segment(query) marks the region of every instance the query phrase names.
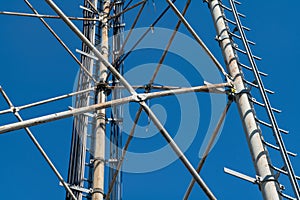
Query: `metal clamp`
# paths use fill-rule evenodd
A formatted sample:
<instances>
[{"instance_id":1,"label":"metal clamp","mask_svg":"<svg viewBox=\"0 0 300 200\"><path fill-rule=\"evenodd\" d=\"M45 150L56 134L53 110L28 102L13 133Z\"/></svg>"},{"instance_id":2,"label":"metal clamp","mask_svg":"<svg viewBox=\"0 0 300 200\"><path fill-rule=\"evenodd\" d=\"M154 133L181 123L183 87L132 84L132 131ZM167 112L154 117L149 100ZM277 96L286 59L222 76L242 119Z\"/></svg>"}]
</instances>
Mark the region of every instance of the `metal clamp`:
<instances>
[{"instance_id":1,"label":"metal clamp","mask_svg":"<svg viewBox=\"0 0 300 200\"><path fill-rule=\"evenodd\" d=\"M102 194L104 199L106 198L106 194L104 192L101 188L93 188L91 192L91 194L99 193Z\"/></svg>"},{"instance_id":2,"label":"metal clamp","mask_svg":"<svg viewBox=\"0 0 300 200\"><path fill-rule=\"evenodd\" d=\"M100 91L105 91L103 92L107 95L106 96L110 95L111 91L110 87L109 89L108 87L108 83L103 81L101 81L97 83L96 88L96 93L98 93Z\"/></svg>"},{"instance_id":3,"label":"metal clamp","mask_svg":"<svg viewBox=\"0 0 300 200\"><path fill-rule=\"evenodd\" d=\"M224 35L218 35L220 36L216 36L215 39L216 41L220 42L226 39L232 39L228 36Z\"/></svg>"},{"instance_id":4,"label":"metal clamp","mask_svg":"<svg viewBox=\"0 0 300 200\"><path fill-rule=\"evenodd\" d=\"M233 84L232 86L225 90L229 100L234 101L235 101L236 98L235 97L237 93L236 94L236 90Z\"/></svg>"},{"instance_id":5,"label":"metal clamp","mask_svg":"<svg viewBox=\"0 0 300 200\"><path fill-rule=\"evenodd\" d=\"M274 181L272 182L275 182L277 185L278 183L278 185L281 190L285 190L285 189L284 185L281 185L277 179L273 177L269 178L266 177L266 178L262 180L263 179L259 176L257 176L256 175L257 183L259 186L260 188L263 183Z\"/></svg>"}]
</instances>

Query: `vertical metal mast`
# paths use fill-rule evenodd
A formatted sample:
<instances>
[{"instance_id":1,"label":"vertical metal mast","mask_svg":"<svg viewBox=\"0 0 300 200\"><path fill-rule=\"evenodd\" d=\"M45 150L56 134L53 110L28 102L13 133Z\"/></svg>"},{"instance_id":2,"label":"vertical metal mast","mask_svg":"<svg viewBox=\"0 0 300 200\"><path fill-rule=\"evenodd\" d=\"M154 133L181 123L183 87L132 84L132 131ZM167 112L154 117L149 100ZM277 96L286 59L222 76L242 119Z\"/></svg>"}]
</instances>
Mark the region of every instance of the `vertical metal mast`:
<instances>
[{"instance_id":1,"label":"vertical metal mast","mask_svg":"<svg viewBox=\"0 0 300 200\"><path fill-rule=\"evenodd\" d=\"M93 149L94 161L93 166L92 187L93 191L92 196L92 200L102 200L104 197L104 179L105 157L105 153L106 119L106 114L105 109L101 109L96 112L96 126L94 134L92 141L93 145L92 144ZM96 48L102 53L104 59L108 61L108 30L109 32L108 18L110 10L110 0L101 0L100 4L102 8L103 17L101 23L101 46ZM96 103L105 103L107 94L106 92L107 68L103 63L104 62L99 62L100 65L99 70L99 76L100 80L99 84L97 88L95 99L96 99Z\"/></svg>"},{"instance_id":2,"label":"vertical metal mast","mask_svg":"<svg viewBox=\"0 0 300 200\"><path fill-rule=\"evenodd\" d=\"M122 153L121 148L122 150L122 137L123 109L123 105L112 106L111 116L110 139L110 158L109 181L113 181L113 177L117 171L117 167L121 157ZM120 61L123 54L122 50L124 26L123 19L123 14L120 14L123 12L124 0L119 0L114 2L113 10L115 18L112 20L113 28L113 39L112 58L114 66L119 72L121 74L123 74L123 61ZM114 183L110 197L110 199L117 200L121 200L122 192L122 172L119 172ZM113 87L111 99L118 99L122 98L122 90L117 87L120 86L119 81L112 75L112 85Z\"/></svg>"},{"instance_id":3,"label":"vertical metal mast","mask_svg":"<svg viewBox=\"0 0 300 200\"><path fill-rule=\"evenodd\" d=\"M273 171L271 168L271 162L267 150L263 144L261 132L260 128L256 122L255 117L254 109L252 104L248 98L248 94L243 91L247 91L243 81L243 74L238 65L237 58L228 32L228 28L226 23L224 19L224 14L219 0L209 0L207 2L209 6L215 26L217 33L217 37L220 43L220 45L228 70L230 74L233 79L234 86L237 91L236 101L242 122L246 135L247 140L257 175L261 177L262 179L260 186L263 197L266 200L278 200L282 198L279 194L279 187L274 176Z\"/></svg>"},{"instance_id":4,"label":"vertical metal mast","mask_svg":"<svg viewBox=\"0 0 300 200\"><path fill-rule=\"evenodd\" d=\"M86 115L82 114L74 117L73 124L73 129L71 145L69 167L68 178L68 182L72 187L85 188L86 186L90 186L91 182L90 178L86 178L86 174L88 174L88 170L86 169L89 165L86 166L86 163L90 163L90 159L93 158L92 152L90 151L89 146L90 141L94 127L94 117L91 117L93 113L92 111L90 115ZM77 95L74 103L75 108L85 107L94 104L95 95L93 91L92 92ZM83 34L95 45L97 44L96 39L96 31L97 25L95 22L85 21L83 23ZM78 75L77 86L77 92L85 89L91 88L95 86L90 77L89 77L81 70ZM95 73L97 67L97 63L92 59L83 55L82 54L81 59L82 65L86 67L90 74L91 74L98 79L97 73ZM93 0L91 5L89 1L84 0L84 8L90 8L97 7L98 0ZM83 12L83 17L91 18L95 17L93 12L91 12L86 9ZM83 198L82 190L74 190L76 197L80 200ZM91 53L88 47L83 43L82 46L82 51L88 54ZM71 199L70 195L67 192L66 199L67 200Z\"/></svg>"}]
</instances>

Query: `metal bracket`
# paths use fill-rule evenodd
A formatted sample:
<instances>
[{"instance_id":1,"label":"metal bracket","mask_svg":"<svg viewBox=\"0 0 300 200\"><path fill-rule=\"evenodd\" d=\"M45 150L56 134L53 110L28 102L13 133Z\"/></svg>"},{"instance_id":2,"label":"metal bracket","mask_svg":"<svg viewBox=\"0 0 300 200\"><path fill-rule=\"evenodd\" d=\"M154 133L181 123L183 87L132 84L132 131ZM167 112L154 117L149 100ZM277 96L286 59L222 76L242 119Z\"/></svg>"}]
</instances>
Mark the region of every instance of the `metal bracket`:
<instances>
[{"instance_id":1,"label":"metal bracket","mask_svg":"<svg viewBox=\"0 0 300 200\"><path fill-rule=\"evenodd\" d=\"M256 184L260 187L262 183L272 181L277 182L281 190L283 190L286 188L277 181L279 180L273 179L263 179L259 176L257 174L255 178L249 176L236 171L232 170L228 168L224 167L224 172L231 175L241 179L245 180L254 184Z\"/></svg>"},{"instance_id":2,"label":"metal bracket","mask_svg":"<svg viewBox=\"0 0 300 200\"><path fill-rule=\"evenodd\" d=\"M230 169L225 167L224 168L224 172L231 175L241 179L245 180L254 184L259 184L260 182L260 177L258 176L256 176L256 178L251 177L247 175L241 173Z\"/></svg>"},{"instance_id":3,"label":"metal bracket","mask_svg":"<svg viewBox=\"0 0 300 200\"><path fill-rule=\"evenodd\" d=\"M223 35L219 35L218 37L218 34L215 38L216 41L220 42L226 39L232 39L230 37Z\"/></svg>"},{"instance_id":4,"label":"metal bracket","mask_svg":"<svg viewBox=\"0 0 300 200\"><path fill-rule=\"evenodd\" d=\"M71 189L76 191L85 193L89 194L92 193L93 189L89 188L91 189L87 189L76 185L71 185L68 183L66 183L70 188ZM63 185L60 181L59 184L60 186L64 186Z\"/></svg>"},{"instance_id":5,"label":"metal bracket","mask_svg":"<svg viewBox=\"0 0 300 200\"><path fill-rule=\"evenodd\" d=\"M76 52L81 54L82 55L97 61L99 60L97 57L91 54L85 52L78 49L76 49Z\"/></svg>"},{"instance_id":6,"label":"metal bracket","mask_svg":"<svg viewBox=\"0 0 300 200\"><path fill-rule=\"evenodd\" d=\"M118 159L112 158L108 159L108 160L100 158L93 158L95 159L90 159L90 161L89 165L92 165L96 160L97 162L97 160L102 162L106 164L109 163L117 163L120 161Z\"/></svg>"},{"instance_id":7,"label":"metal bracket","mask_svg":"<svg viewBox=\"0 0 300 200\"><path fill-rule=\"evenodd\" d=\"M91 193L94 194L94 193L98 193L102 194L104 199L106 198L106 195L102 189L98 188L93 188L95 189L91 189Z\"/></svg>"}]
</instances>

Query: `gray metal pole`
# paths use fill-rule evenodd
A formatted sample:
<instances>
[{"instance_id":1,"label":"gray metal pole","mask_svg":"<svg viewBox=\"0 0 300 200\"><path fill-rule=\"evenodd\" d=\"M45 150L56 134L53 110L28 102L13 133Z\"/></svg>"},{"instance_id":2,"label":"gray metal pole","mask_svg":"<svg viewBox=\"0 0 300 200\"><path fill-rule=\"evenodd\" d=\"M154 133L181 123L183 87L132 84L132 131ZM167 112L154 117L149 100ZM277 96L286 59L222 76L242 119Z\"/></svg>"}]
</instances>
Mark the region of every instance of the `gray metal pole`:
<instances>
[{"instance_id":1,"label":"gray metal pole","mask_svg":"<svg viewBox=\"0 0 300 200\"><path fill-rule=\"evenodd\" d=\"M246 136L257 175L261 177L260 187L262 195L265 200L277 200L282 199L278 192L279 188L278 184L275 179L272 169L270 167L271 162L266 148L265 147L262 140L261 130L256 122L255 117L254 109L248 98L248 94L244 93L239 93L240 92L246 90L245 86L243 82L243 74L238 65L236 56L230 38L224 17L224 14L220 4L219 0L209 0L207 2L209 6L215 26L218 38L220 38L220 45L228 70L230 74L234 79L234 86L237 91L238 95L236 95L236 101Z\"/></svg>"},{"instance_id":2,"label":"gray metal pole","mask_svg":"<svg viewBox=\"0 0 300 200\"><path fill-rule=\"evenodd\" d=\"M105 155L105 148L106 126L106 112L105 108L103 109L97 110L96 115L96 124L95 133L93 133L92 142L93 143L92 148L93 146L92 152L94 157L93 170L93 176L92 185L93 191L92 196L92 200L102 200L104 197L104 183ZM102 52L103 59L105 59L108 63L108 33L109 29L107 17L109 16L110 8L110 0L102 0L101 5L103 6L102 10L104 14L103 18L101 22L101 35L100 52ZM99 62L100 67L99 68L99 73L100 83L106 84L105 82L107 78L107 68L103 62ZM102 103L106 102L106 91L102 88L96 90L96 103ZM97 4L94 5L97 6Z\"/></svg>"},{"instance_id":3,"label":"gray metal pole","mask_svg":"<svg viewBox=\"0 0 300 200\"><path fill-rule=\"evenodd\" d=\"M119 99L113 100L80 108L75 108L71 110L65 111L60 112L43 116L22 121L23 122L17 122L1 126L0 127L0 134L20 129L27 127L35 126L44 123L54 121L70 117L93 111L118 105L125 104L131 102L137 102L141 101L135 94L131 96L126 97ZM217 88L230 87L230 83L223 83L221 84L210 85L204 86L198 86L190 88L185 88L163 91L159 92L147 93L143 93L139 95L144 101L150 99L154 98L167 96L192 92L205 92L211 89ZM10 112L13 111L9 108Z\"/></svg>"},{"instance_id":4,"label":"gray metal pole","mask_svg":"<svg viewBox=\"0 0 300 200\"><path fill-rule=\"evenodd\" d=\"M22 122L18 122L0 126L0 134L24 128L25 127L29 127L37 125L44 123L58 120L82 114L101 109L106 108L113 106L124 104L131 102L137 102L141 101L135 94L130 96L126 97L109 101L80 108L75 108L71 110L65 111L60 112L39 117L26 120ZM188 93L193 92L207 92L214 89L227 87L231 87L231 83L221 83L219 84L214 84L202 86L197 86L189 88L170 89L170 90L156 92L148 93L140 93L139 95L144 101L150 99L161 97ZM8 112L13 112L10 108ZM19 110L19 107L14 107ZM217 92L220 93L222 92Z\"/></svg>"}]
</instances>

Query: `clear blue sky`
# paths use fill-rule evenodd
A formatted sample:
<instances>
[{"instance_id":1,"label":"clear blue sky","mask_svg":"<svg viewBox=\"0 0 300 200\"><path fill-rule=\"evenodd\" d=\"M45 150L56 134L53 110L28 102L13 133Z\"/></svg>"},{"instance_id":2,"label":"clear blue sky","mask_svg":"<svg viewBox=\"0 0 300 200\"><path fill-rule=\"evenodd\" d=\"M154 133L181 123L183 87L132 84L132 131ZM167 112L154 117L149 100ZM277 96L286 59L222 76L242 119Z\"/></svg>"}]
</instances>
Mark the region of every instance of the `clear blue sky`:
<instances>
[{"instance_id":1,"label":"clear blue sky","mask_svg":"<svg viewBox=\"0 0 300 200\"><path fill-rule=\"evenodd\" d=\"M0 15L1 30L0 35L0 52L1 64L0 83L15 105L22 105L55 96L71 92L78 69L77 65L46 29L38 19ZM289 150L299 153L300 129L298 125L298 115L299 111L297 90L298 84L298 59L300 55L299 44L298 9L300 5L297 1L290 4L278 1L271 2L263 1L255 1L249 2L243 1L240 11L247 15L247 19L243 20L244 24L252 29L247 37L258 44L253 48L253 52L264 59L258 63L260 70L268 73L269 77L263 79L266 87L277 92L270 97L273 106L283 110L282 114L276 116L281 127L290 131L289 135L283 137ZM23 130L20 130L0 135L0 173L1 181L0 185L1 199L23 199L27 200L50 199L64 199L65 192L63 188L58 185L58 180ZM257 186L235 178L223 173L223 167L228 167L252 176L255 174L248 148L240 122L238 112L234 104L230 111L218 142L212 151L200 175L219 199L262 199ZM123 177L124 191L123 199L181 199L190 180L190 176L179 160L162 169L148 173L124 173ZM66 180L67 175L72 124L72 118L32 127L31 129L59 170ZM221 54L216 41L212 21L206 5L200 1L193 1L187 15L189 21L223 65ZM197 95L200 106L201 114L197 135L185 153L195 167L199 159L198 153L204 136L207 131L209 121L206 113L207 95ZM72 103L70 99L23 111L22 116L26 119L66 110ZM165 145L165 141L157 134L144 140L138 138L134 139L130 147L130 151L143 152ZM81 43L63 23L56 20L47 20L54 28L73 51L81 48ZM180 120L176 107L172 107L172 99L165 99L161 105L168 114L166 120L167 129L173 133L177 131L178 125L176 120ZM156 1L156 12L150 2L147 5L138 27L148 26L166 5L164 1ZM192 69L180 70L185 61L178 63L173 61L177 55L170 55L166 61L167 65L180 72L193 85L201 85L203 80L198 81ZM158 57L139 56L140 52L126 61L125 70L130 72L130 66L136 66L145 63L157 62L161 52L154 52L150 54ZM23 1L12 0L0 2L0 11L10 11L31 12ZM80 16L82 11L78 8L82 1L78 0L73 3L65 2L59 2L65 12L72 16ZM165 20L157 25L168 29L174 27L177 20L170 10ZM53 14L50 8L42 1L32 0L32 4L43 14ZM190 199L206 199L202 191L196 184ZM0 124L4 125L16 121L12 115L0 116ZM279 153L270 150L272 161L281 167ZM273 143L272 134L270 130L263 128L265 139ZM291 158L296 170L299 174L300 158ZM0 111L7 108L5 101L0 97ZM259 109L257 114L266 120L263 110ZM134 11L124 19L131 22ZM175 5L182 9L185 2L181 1ZM146 127L147 118L143 118L144 122L139 125ZM189 36L186 29L182 27L180 31ZM130 115L134 116L135 106L132 106ZM151 105L159 102L152 100ZM287 192L291 194L291 190L287 187ZM82 23L76 23L80 28ZM142 132L137 134L144 136ZM162 111L161 117L165 116ZM154 160L158 163L163 161Z\"/></svg>"}]
</instances>

